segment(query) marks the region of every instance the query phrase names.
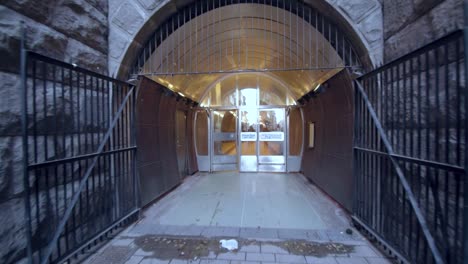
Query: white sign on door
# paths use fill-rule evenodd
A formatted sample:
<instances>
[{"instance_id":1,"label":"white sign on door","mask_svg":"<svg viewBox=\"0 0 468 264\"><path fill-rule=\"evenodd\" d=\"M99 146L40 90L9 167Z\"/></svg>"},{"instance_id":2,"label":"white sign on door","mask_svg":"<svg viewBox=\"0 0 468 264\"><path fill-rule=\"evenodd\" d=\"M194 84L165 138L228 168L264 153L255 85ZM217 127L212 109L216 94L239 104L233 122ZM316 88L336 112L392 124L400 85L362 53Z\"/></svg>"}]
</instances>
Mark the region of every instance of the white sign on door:
<instances>
[{"instance_id":1,"label":"white sign on door","mask_svg":"<svg viewBox=\"0 0 468 264\"><path fill-rule=\"evenodd\" d=\"M263 132L259 133L259 140L262 141L284 141L284 132Z\"/></svg>"},{"instance_id":2,"label":"white sign on door","mask_svg":"<svg viewBox=\"0 0 468 264\"><path fill-rule=\"evenodd\" d=\"M255 132L241 132L241 141L256 141L257 139L257 133Z\"/></svg>"}]
</instances>

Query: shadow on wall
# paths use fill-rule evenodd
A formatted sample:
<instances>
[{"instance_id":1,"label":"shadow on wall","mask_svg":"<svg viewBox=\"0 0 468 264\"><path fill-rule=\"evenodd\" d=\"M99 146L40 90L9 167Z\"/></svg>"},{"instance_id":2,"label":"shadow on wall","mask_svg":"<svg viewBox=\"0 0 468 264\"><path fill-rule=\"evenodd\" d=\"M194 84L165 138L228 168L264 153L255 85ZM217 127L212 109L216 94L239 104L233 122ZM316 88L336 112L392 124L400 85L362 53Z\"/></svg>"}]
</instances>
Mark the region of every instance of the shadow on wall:
<instances>
[{"instance_id":1,"label":"shadow on wall","mask_svg":"<svg viewBox=\"0 0 468 264\"><path fill-rule=\"evenodd\" d=\"M176 110L181 110L187 113L187 137L185 142L187 142L187 170L188 174L192 174L198 170L193 145L193 137L190 132L193 131L193 110L185 104L183 100L179 100L174 96L164 87L147 78L142 78L137 103L137 144L138 148L137 157L138 158L137 165L140 182L140 193L141 205L144 206L179 184L186 175L181 175L179 171L177 157L176 131L177 127L176 116Z\"/></svg>"},{"instance_id":2,"label":"shadow on wall","mask_svg":"<svg viewBox=\"0 0 468 264\"><path fill-rule=\"evenodd\" d=\"M302 169L304 175L316 184L348 210L352 211L353 181L352 167L353 139L353 89L351 77L345 69L327 81L328 87L325 91L309 101L303 108L306 129ZM307 127L309 122L315 123L315 143L313 148L308 147L309 132Z\"/></svg>"}]
</instances>

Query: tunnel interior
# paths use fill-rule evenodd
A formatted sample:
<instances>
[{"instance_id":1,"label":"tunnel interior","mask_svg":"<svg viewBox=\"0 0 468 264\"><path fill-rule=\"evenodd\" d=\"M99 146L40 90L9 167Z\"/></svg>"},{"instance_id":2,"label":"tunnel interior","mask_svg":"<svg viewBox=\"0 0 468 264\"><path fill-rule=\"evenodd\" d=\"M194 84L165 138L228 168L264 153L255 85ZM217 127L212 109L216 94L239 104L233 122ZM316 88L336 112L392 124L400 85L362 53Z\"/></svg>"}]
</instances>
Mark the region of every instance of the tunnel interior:
<instances>
[{"instance_id":1,"label":"tunnel interior","mask_svg":"<svg viewBox=\"0 0 468 264\"><path fill-rule=\"evenodd\" d=\"M139 90L137 112L138 167L143 205L148 204L181 183L186 176L199 172L215 172L219 171L301 173L346 209L351 210L352 192L352 141L353 129L352 70L364 67L352 43L332 20L305 4L290 6L287 2L212 4L205 5L198 3L181 10L173 17L160 25L147 42L147 46L135 65L139 76Z\"/></svg>"}]
</instances>

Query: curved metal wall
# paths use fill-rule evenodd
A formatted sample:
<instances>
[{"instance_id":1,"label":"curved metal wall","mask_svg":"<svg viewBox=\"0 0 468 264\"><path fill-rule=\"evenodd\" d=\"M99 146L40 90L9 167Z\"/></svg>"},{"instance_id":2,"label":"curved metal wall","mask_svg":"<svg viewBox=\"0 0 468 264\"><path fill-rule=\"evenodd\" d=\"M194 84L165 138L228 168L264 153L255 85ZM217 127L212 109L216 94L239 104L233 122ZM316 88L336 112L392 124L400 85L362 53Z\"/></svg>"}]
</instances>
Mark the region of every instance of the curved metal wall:
<instances>
[{"instance_id":1,"label":"curved metal wall","mask_svg":"<svg viewBox=\"0 0 468 264\"><path fill-rule=\"evenodd\" d=\"M352 211L353 189L352 159L353 147L353 89L351 79L348 73L344 70L328 81L326 83L325 91L309 101L303 108L306 129L302 169L304 175L316 184L323 190L348 210ZM315 143L313 148L308 148L309 131L307 124L311 122L315 123Z\"/></svg>"},{"instance_id":2,"label":"curved metal wall","mask_svg":"<svg viewBox=\"0 0 468 264\"><path fill-rule=\"evenodd\" d=\"M137 120L137 145L139 146L137 156L137 166L139 174L141 195L141 203L143 206L149 203L180 183L186 175L180 175L178 167L178 163L176 149L176 110L181 109L187 112L187 120L193 120L193 115L192 110L187 107L175 97L168 93L166 88L146 78L141 78L140 88L137 100L136 110ZM186 137L188 166L187 171L191 174L197 170L193 147L193 141L190 136ZM188 121L187 126L187 130L194 126L192 121Z\"/></svg>"}]
</instances>

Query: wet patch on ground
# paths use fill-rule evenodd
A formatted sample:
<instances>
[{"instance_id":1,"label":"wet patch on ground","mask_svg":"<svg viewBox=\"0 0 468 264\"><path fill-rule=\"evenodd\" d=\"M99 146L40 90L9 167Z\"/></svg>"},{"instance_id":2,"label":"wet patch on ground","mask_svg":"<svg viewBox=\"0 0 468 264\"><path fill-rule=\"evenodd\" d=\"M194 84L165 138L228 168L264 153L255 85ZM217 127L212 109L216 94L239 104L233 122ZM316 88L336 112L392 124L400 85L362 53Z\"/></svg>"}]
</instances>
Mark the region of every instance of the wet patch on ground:
<instances>
[{"instance_id":1,"label":"wet patch on ground","mask_svg":"<svg viewBox=\"0 0 468 264\"><path fill-rule=\"evenodd\" d=\"M145 252L151 252L153 257L161 259L171 259L175 258L182 259L197 259L201 257L207 257L230 251L220 247L219 239L229 239L225 237L212 238L196 237L178 237L151 235L146 235L134 239L134 244ZM272 245L283 249L291 254L300 255L323 257L330 255L338 255L350 253L354 251L354 246L340 243L326 242L321 243L302 240L294 240L267 242L264 241L260 242L255 240L241 239L236 238L240 250L243 246L258 245ZM232 252L236 252L239 250L233 250Z\"/></svg>"}]
</instances>

